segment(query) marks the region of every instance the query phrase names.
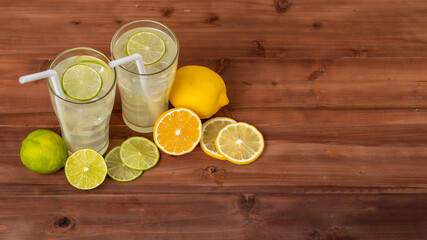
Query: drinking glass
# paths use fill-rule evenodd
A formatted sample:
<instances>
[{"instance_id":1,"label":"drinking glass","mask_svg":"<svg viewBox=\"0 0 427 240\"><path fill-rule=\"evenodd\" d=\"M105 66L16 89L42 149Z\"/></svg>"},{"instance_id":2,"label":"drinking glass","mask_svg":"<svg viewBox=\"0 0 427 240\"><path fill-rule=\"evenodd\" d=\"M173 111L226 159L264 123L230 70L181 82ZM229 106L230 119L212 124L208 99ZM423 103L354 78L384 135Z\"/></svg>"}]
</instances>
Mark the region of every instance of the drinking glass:
<instances>
[{"instance_id":1,"label":"drinking glass","mask_svg":"<svg viewBox=\"0 0 427 240\"><path fill-rule=\"evenodd\" d=\"M94 49L81 47L67 50L57 55L50 63L48 68L56 71L60 80L61 80L64 73L68 68L77 64L88 65L97 71L100 75L103 81L101 90L93 99L86 101L80 101L70 98L63 93L59 94L55 92L51 78L48 79L48 87L51 101L60 125L62 136L68 147L69 153L84 148L90 148L95 150L102 154L107 150L109 143L109 124L112 110L114 105L115 93L116 74L115 70L108 67L109 59L106 55Z\"/></svg>"},{"instance_id":2,"label":"drinking glass","mask_svg":"<svg viewBox=\"0 0 427 240\"><path fill-rule=\"evenodd\" d=\"M118 83L122 106L122 117L127 126L136 131L143 133L152 132L155 122L160 115L168 109L169 96L170 90L174 80L178 62L179 48L179 43L175 34L166 26L158 22L147 20L138 20L127 24L118 29L111 41L111 52L113 61L127 56L126 49L126 45L129 39L136 33L144 31L155 33L163 40L166 46L166 51L162 58L153 64L145 66L146 74L140 74L135 62L127 63L116 67L117 71Z\"/></svg>"}]
</instances>

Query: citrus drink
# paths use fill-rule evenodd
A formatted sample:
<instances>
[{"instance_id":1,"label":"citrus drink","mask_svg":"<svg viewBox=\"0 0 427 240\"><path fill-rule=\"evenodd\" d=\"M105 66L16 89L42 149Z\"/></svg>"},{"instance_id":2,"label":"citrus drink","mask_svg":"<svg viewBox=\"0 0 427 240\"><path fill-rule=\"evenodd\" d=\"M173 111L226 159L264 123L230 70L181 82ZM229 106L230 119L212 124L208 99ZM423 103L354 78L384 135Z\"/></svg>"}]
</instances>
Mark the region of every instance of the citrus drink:
<instances>
[{"instance_id":1,"label":"citrus drink","mask_svg":"<svg viewBox=\"0 0 427 240\"><path fill-rule=\"evenodd\" d=\"M153 21L143 20L139 20L125 25L118 30L114 36L111 43L111 51L113 59L118 59L136 53L142 56L146 71L145 75L139 73L135 62L124 64L116 68L122 105L122 115L125 123L132 129L138 132L152 132L154 124L157 119L162 113L168 109L169 95L177 67L177 61L179 49L178 41L174 33L168 28L162 24Z\"/></svg>"},{"instance_id":2,"label":"citrus drink","mask_svg":"<svg viewBox=\"0 0 427 240\"><path fill-rule=\"evenodd\" d=\"M101 53L93 49L85 48L74 48L66 51L58 55L51 63L49 67L57 72L62 88L62 93L55 93L51 79L48 80L51 100L61 128L62 136L68 147L70 153L83 148L91 148L103 154L108 147L109 141L109 123L115 96L115 71L108 67L108 58Z\"/></svg>"}]
</instances>

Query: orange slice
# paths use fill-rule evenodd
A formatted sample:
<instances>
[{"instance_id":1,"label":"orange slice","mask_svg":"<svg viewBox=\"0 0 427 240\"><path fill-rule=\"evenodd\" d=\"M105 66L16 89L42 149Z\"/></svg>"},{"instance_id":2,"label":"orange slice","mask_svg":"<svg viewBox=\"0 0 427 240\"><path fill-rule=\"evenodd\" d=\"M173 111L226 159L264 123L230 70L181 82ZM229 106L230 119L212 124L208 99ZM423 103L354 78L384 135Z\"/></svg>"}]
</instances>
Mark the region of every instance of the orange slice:
<instances>
[{"instance_id":1,"label":"orange slice","mask_svg":"<svg viewBox=\"0 0 427 240\"><path fill-rule=\"evenodd\" d=\"M197 114L190 110L185 108L175 108L167 111L158 118L155 124L153 132L153 137L156 144L162 151L170 155L182 155L191 152L197 145L201 139L202 131L202 124L200 119Z\"/></svg>"}]
</instances>

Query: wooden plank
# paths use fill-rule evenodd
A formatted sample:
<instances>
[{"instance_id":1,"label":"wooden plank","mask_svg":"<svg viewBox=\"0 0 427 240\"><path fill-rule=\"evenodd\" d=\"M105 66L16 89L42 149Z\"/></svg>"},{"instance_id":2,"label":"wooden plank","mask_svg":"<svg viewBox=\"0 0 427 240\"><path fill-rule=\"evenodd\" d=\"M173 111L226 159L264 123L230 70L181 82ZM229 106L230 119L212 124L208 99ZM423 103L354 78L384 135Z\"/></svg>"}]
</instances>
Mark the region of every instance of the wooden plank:
<instances>
[{"instance_id":1,"label":"wooden plank","mask_svg":"<svg viewBox=\"0 0 427 240\"><path fill-rule=\"evenodd\" d=\"M227 85L227 93L230 100L229 107L233 109L238 108L323 108L356 109L410 108L419 110L427 107L427 58L349 58L329 60L276 59L202 59L180 59L180 66L195 64L207 66L220 73ZM46 69L47 59L17 59L16 57L9 61L2 57L0 63L0 70L8 73L1 79L0 94L3 98L14 100L0 102L0 113L19 113L52 112L52 109L46 83L42 81L20 85L18 81L19 76ZM116 110L120 105L120 100L117 93L116 104ZM12 67L23 70L17 71L7 71Z\"/></svg>"},{"instance_id":2,"label":"wooden plank","mask_svg":"<svg viewBox=\"0 0 427 240\"><path fill-rule=\"evenodd\" d=\"M226 108L219 111L216 115L230 117L239 121L251 123L261 130L267 140L283 140L294 143L315 143L339 145L415 147L424 147L427 137L424 133L427 125L427 111L419 109L385 109L379 110L363 109L359 110L311 109L265 109L261 108L243 109L234 109ZM59 127L57 119L54 113L5 114L0 115L0 141L17 141L25 137L30 131L40 128L48 128L59 132ZM121 109L113 110L110 125L111 130L110 139L121 139L138 133L131 130L127 131L121 115Z\"/></svg>"},{"instance_id":3,"label":"wooden plank","mask_svg":"<svg viewBox=\"0 0 427 240\"><path fill-rule=\"evenodd\" d=\"M52 195L42 196L33 195L15 196L3 196L0 208L0 238L26 239L30 238L57 239L83 238L98 239L134 239L142 236L149 239L313 239L426 239L427 209L425 204L426 194L384 194L367 195L351 194L332 195L328 194L282 194L278 191L275 195L260 194L252 190L246 193L180 194L142 194L126 196L113 194L103 195L93 195L90 191L84 194L71 196Z\"/></svg>"},{"instance_id":4,"label":"wooden plank","mask_svg":"<svg viewBox=\"0 0 427 240\"><path fill-rule=\"evenodd\" d=\"M426 140L427 112L423 110L399 109L370 110L288 109L261 109L241 109L221 110L218 116L227 116L253 124L259 128L266 140L266 149L260 159L248 166L238 166L209 157L198 147L190 154L180 157L173 157L163 154L161 164L153 171L147 172L140 184L149 183L159 189L163 185L193 189L199 186L256 186L260 189L270 186L304 186L308 187L327 186L420 188L425 191L427 179L425 174L427 167L423 162L427 156ZM47 128L61 133L54 113L42 113L37 115L31 114L5 114L0 116L0 141L2 145L0 152L3 157L0 172L0 182L6 183L11 181L18 184L29 182L43 184L54 184L59 194L73 189L67 183L62 172L58 175L42 176L27 171L19 162L19 148L21 142L29 132L41 128ZM144 136L152 139L152 134L139 134L129 129L122 120L120 110L114 110L110 126L110 149L132 136ZM43 192L47 190L42 186L36 191ZM212 166L216 169L214 173L209 172ZM125 188L123 193L133 190ZM410 189L406 191L417 191L421 189ZM171 191L168 186L164 191ZM110 181L106 185L115 183Z\"/></svg>"},{"instance_id":5,"label":"wooden plank","mask_svg":"<svg viewBox=\"0 0 427 240\"><path fill-rule=\"evenodd\" d=\"M0 2L0 150L0 239L233 239L305 239L316 240L351 239L425 239L427 232L427 208L425 204L427 193L426 137L427 125L427 31L427 2L412 0L405 1L335 0L255 0L115 1L100 0L95 3L81 0L60 2L51 0L31 1L4 0ZM255 162L244 167L208 157L199 147L185 156L173 157L163 154L158 165L133 182L119 183L109 178L98 188L91 191L79 191L67 183L63 170L51 175L40 175L27 170L19 160L20 144L27 134L35 129L46 128L61 133L51 105L45 81L19 85L18 76L45 70L50 59L63 50L79 46L94 47L109 55L109 44L114 32L123 24L141 18L162 21L176 32L180 41L180 66L192 64L207 66L219 73L226 82L230 104L219 111L216 116L226 116L255 125L264 135L266 142L265 153ZM120 97L117 93L110 126L110 149L134 135L152 138L152 134L139 134L127 128L121 117Z\"/></svg>"},{"instance_id":6,"label":"wooden plank","mask_svg":"<svg viewBox=\"0 0 427 240\"><path fill-rule=\"evenodd\" d=\"M0 2L0 22L1 26L0 39L0 54L7 56L29 54L39 57L50 57L65 49L78 46L88 46L108 53L110 41L115 31L123 24L138 19L151 19L163 22L176 32L180 40L182 57L234 58L239 57L262 58L320 58L343 57L396 57L400 56L427 57L427 34L424 30L427 23L426 2L413 0L386 1L348 0L343 1L327 0L322 1L310 0L293 1L283 0L265 1L261 0L213 1L202 1L192 0L179 2L170 0L160 1L121 1L113 2L105 0L99 1L95 4L90 4L83 0L65 2L49 1L40 1L34 2L8 0Z\"/></svg>"},{"instance_id":7,"label":"wooden plank","mask_svg":"<svg viewBox=\"0 0 427 240\"><path fill-rule=\"evenodd\" d=\"M408 192L426 191L427 187L427 167L424 163L427 156L427 148L407 146L400 147L374 146L361 146L289 142L285 140L267 140L265 151L257 161L247 166L238 166L228 162L214 159L208 156L198 147L191 153L181 157L172 157L161 153L161 162L155 169L144 174L135 184L142 186L146 184L151 185L160 191L170 192L175 187L181 187L189 191L200 186L221 186L228 187L251 186L259 191L269 186L294 186L315 187L319 186L352 187L408 188ZM65 178L63 171L53 175L38 175L27 170L20 162L19 153L21 140L2 142L3 148L8 150L2 151L0 174L0 184L7 184L2 188L12 192L17 190L14 184L20 184L33 183L31 188L26 187L26 191L35 191L39 192L52 191L61 193L73 190ZM114 191L122 193L132 192L139 193L137 189L122 188L123 192L116 188L117 184L109 179L103 186ZM125 140L128 136L121 138L112 138L110 148L117 146ZM116 128L112 128L116 133L121 131ZM151 138L148 134L143 136Z\"/></svg>"}]
</instances>

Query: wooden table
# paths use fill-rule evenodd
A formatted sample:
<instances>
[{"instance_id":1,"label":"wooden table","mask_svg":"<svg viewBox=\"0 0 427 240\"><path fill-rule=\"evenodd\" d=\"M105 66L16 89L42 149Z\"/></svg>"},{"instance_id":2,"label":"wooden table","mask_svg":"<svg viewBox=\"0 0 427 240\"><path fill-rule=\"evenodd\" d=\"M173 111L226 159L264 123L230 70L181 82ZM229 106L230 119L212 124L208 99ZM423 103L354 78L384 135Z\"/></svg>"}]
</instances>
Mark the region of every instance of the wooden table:
<instances>
[{"instance_id":1,"label":"wooden table","mask_svg":"<svg viewBox=\"0 0 427 240\"><path fill-rule=\"evenodd\" d=\"M151 0L47 1L1 0L0 8L0 239L308 239L427 239L427 2L419 0L346 0L342 1L324 0L217 0L155 1ZM19 152L21 142L31 131L42 128L61 132L51 105L45 81L19 85L18 76L45 70L49 61L60 51L77 46L89 46L110 55L109 45L114 32L123 24L138 19L154 19L171 27L180 40L179 66L194 64L207 66L218 72L226 82L230 104L219 111L216 116L226 116L255 125L265 136L266 149L260 159L248 166L239 166L209 157L198 147L191 153L177 158L162 154L160 164L134 182L121 183L108 179L97 190L79 191L67 183L63 170L51 175L40 175L29 171L20 163ZM129 129L122 120L120 100L117 96L110 125L110 149L132 136L141 135ZM152 134L141 134L151 139Z\"/></svg>"}]
</instances>

